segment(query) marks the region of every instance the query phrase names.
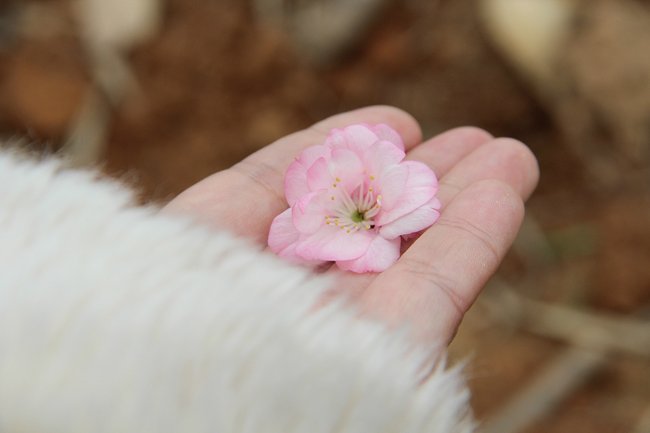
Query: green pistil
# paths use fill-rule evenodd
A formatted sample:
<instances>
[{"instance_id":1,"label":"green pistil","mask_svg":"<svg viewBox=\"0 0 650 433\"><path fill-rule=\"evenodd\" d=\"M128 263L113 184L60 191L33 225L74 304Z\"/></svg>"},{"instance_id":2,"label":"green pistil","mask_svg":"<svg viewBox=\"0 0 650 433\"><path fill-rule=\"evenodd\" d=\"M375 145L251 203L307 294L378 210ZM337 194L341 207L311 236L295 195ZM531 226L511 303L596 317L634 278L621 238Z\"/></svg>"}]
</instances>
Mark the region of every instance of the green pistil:
<instances>
[{"instance_id":1,"label":"green pistil","mask_svg":"<svg viewBox=\"0 0 650 433\"><path fill-rule=\"evenodd\" d=\"M365 215L357 210L356 210L350 217L353 222L357 223L361 222L365 220Z\"/></svg>"}]
</instances>

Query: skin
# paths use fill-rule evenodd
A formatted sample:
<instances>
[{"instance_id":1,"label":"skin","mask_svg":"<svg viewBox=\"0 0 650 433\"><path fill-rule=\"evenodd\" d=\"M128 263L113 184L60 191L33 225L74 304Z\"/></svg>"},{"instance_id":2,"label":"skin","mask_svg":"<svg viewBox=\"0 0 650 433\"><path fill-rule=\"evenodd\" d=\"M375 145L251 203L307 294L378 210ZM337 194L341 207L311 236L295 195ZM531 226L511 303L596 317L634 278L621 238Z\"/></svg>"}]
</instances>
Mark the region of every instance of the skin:
<instances>
[{"instance_id":1,"label":"skin","mask_svg":"<svg viewBox=\"0 0 650 433\"><path fill-rule=\"evenodd\" d=\"M325 271L339 280L339 291L331 296L347 296L366 316L383 321L393 327L406 326L418 342L429 346L451 340L463 316L500 263L515 238L524 217L524 202L537 186L539 171L535 157L523 143L509 138L494 138L485 131L471 127L457 128L423 141L420 128L412 116L396 108L385 106L372 106L333 116L306 129L280 139L227 170L212 175L183 192L166 206L165 211L191 215L201 221L227 229L265 246L272 219L288 207L283 192L284 172L297 154L306 147L323 142L330 129L357 123L386 123L399 132L407 148L407 158L424 162L432 168L440 180L439 198L443 205L440 219L408 246L397 263L381 274L356 274L339 271L335 266Z\"/></svg>"}]
</instances>

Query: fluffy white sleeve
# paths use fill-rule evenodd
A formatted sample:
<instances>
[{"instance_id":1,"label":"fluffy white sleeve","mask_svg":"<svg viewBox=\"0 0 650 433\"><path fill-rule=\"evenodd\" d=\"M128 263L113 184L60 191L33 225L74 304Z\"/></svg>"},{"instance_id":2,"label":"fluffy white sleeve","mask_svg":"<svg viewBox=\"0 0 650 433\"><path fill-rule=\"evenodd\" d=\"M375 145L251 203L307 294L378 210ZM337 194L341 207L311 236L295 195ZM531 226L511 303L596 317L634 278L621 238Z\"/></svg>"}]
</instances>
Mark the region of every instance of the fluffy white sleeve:
<instances>
[{"instance_id":1,"label":"fluffy white sleeve","mask_svg":"<svg viewBox=\"0 0 650 433\"><path fill-rule=\"evenodd\" d=\"M423 355L408 349L402 337L357 317L338 304L315 311L311 308L328 282L288 265L225 233L211 231L182 218L160 215L155 207L135 207L131 193L115 183L101 180L96 173L62 170L56 161L35 162L0 152L0 432L81 433L123 432L154 433L253 433L470 432L474 428L468 409L468 395L457 370L446 370L442 362L422 385L420 370Z\"/></svg>"}]
</instances>

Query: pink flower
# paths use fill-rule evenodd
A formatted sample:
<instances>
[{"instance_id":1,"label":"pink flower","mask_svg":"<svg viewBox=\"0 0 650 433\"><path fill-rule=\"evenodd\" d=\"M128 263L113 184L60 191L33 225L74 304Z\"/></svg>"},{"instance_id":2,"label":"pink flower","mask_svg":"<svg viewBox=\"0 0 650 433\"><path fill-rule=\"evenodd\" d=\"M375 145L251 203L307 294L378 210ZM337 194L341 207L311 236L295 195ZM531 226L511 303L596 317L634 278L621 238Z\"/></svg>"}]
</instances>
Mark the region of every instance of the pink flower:
<instances>
[{"instance_id":1,"label":"pink flower","mask_svg":"<svg viewBox=\"0 0 650 433\"><path fill-rule=\"evenodd\" d=\"M404 161L404 146L398 133L386 125L380 124L375 126L357 124L333 130L323 144L312 146L304 150L288 168L285 178L285 194L290 208L276 217L271 226L268 243L273 252L296 263L319 263L332 260L342 269L357 272L380 272L392 265L399 257L402 236L412 235L429 227L439 217L440 201L435 197L438 187L436 176L427 165L414 161Z\"/></svg>"}]
</instances>

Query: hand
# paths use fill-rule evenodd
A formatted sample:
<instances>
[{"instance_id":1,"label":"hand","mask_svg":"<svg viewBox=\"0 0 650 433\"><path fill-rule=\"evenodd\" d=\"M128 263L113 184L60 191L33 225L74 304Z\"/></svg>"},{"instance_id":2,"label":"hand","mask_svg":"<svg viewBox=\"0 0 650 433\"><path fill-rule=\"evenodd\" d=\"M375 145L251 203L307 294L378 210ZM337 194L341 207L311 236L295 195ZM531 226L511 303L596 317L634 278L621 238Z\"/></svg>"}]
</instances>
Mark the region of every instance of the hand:
<instances>
[{"instance_id":1,"label":"hand","mask_svg":"<svg viewBox=\"0 0 650 433\"><path fill-rule=\"evenodd\" d=\"M515 237L524 216L523 202L531 194L537 183L539 174L536 159L524 144L512 139L491 137L488 133L476 128L457 128L422 142L420 128L411 116L395 108L378 106L365 108L331 117L305 130L289 135L262 149L231 168L213 175L189 188L168 204L166 210L194 215L198 219L253 239L265 247L271 220L288 207L284 197L283 179L286 168L304 147L323 142L330 129L356 123L386 123L400 133L407 149L407 158L422 161L432 168L440 180L439 197L443 205L440 219L408 247L396 264L381 274L354 274L341 271L334 267L327 271L340 279L340 291L348 295L368 316L386 321L391 326L410 325L416 339L427 344L450 340L463 316L489 278L495 271Z\"/></svg>"}]
</instances>

